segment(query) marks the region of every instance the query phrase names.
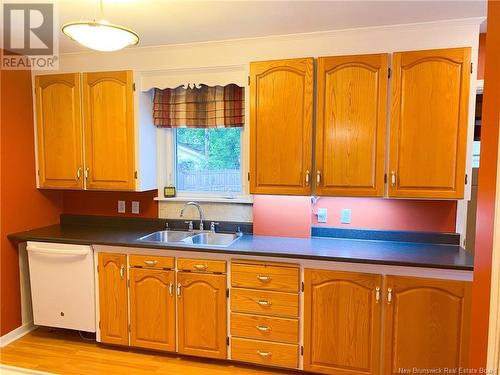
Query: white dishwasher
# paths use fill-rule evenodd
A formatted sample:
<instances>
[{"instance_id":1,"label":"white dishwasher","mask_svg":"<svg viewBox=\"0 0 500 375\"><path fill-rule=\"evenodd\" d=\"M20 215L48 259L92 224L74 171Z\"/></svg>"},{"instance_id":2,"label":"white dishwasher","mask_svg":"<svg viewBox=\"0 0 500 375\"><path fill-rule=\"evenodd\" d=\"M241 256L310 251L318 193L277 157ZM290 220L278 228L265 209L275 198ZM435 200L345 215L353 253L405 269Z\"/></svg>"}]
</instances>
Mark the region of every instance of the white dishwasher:
<instances>
[{"instance_id":1,"label":"white dishwasher","mask_svg":"<svg viewBox=\"0 0 500 375\"><path fill-rule=\"evenodd\" d=\"M95 315L95 288L93 251L90 246L54 243L28 242L27 246L34 321L35 325L64 328L90 332L96 332Z\"/></svg>"}]
</instances>

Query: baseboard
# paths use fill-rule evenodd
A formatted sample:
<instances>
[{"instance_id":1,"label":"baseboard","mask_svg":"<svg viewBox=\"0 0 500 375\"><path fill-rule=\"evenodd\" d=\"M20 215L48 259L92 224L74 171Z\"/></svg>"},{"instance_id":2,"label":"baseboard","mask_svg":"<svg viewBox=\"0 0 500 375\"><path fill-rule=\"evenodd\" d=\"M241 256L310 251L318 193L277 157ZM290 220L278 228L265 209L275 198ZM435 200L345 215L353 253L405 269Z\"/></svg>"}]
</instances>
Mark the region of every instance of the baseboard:
<instances>
[{"instance_id":1,"label":"baseboard","mask_svg":"<svg viewBox=\"0 0 500 375\"><path fill-rule=\"evenodd\" d=\"M31 322L26 323L10 332L0 337L0 347L3 347L18 339L32 331L38 327L33 324L33 321L29 321Z\"/></svg>"}]
</instances>

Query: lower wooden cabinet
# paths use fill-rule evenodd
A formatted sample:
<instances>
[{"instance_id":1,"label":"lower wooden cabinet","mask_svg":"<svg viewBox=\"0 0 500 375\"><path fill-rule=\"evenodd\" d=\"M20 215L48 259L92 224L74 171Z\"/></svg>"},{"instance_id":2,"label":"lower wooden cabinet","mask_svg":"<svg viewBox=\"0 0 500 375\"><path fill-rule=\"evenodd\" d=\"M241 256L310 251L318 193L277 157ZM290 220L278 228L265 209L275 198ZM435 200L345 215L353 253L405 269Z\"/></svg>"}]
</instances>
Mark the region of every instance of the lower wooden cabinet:
<instances>
[{"instance_id":1,"label":"lower wooden cabinet","mask_svg":"<svg viewBox=\"0 0 500 375\"><path fill-rule=\"evenodd\" d=\"M386 276L385 336L384 359L385 374L400 374L402 369L422 368L427 369L441 368L454 369L467 368L470 318L471 287L469 282L395 276Z\"/></svg>"},{"instance_id":2,"label":"lower wooden cabinet","mask_svg":"<svg viewBox=\"0 0 500 375\"><path fill-rule=\"evenodd\" d=\"M306 269L304 275L304 370L329 374L379 374L381 317L381 300L380 293L383 279L381 275L345 272Z\"/></svg>"},{"instance_id":3,"label":"lower wooden cabinet","mask_svg":"<svg viewBox=\"0 0 500 375\"><path fill-rule=\"evenodd\" d=\"M175 271L171 270L145 269L139 268L130 268L130 287L129 291L130 299L130 345L133 346L166 351L175 351L176 347L175 338L175 298L174 293Z\"/></svg>"},{"instance_id":4,"label":"lower wooden cabinet","mask_svg":"<svg viewBox=\"0 0 500 375\"><path fill-rule=\"evenodd\" d=\"M100 322L99 321L100 329L101 341L105 343L120 345L129 345L128 328L128 314L127 291L127 260L126 255L122 254L106 253L99 253L98 258L99 288Z\"/></svg>"},{"instance_id":5,"label":"lower wooden cabinet","mask_svg":"<svg viewBox=\"0 0 500 375\"><path fill-rule=\"evenodd\" d=\"M178 336L178 349L179 353L204 357L225 359L227 355L227 342L226 283L226 275L189 272L177 272L177 286Z\"/></svg>"}]
</instances>

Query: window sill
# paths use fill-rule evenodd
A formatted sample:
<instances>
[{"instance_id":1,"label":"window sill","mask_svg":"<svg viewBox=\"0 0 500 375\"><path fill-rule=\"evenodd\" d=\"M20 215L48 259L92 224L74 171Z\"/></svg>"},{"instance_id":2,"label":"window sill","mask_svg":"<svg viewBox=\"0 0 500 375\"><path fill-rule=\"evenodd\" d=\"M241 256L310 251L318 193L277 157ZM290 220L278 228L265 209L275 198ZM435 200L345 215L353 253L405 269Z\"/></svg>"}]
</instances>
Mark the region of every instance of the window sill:
<instances>
[{"instance_id":1,"label":"window sill","mask_svg":"<svg viewBox=\"0 0 500 375\"><path fill-rule=\"evenodd\" d=\"M194 197L196 196L191 197L177 196L172 198L156 197L154 199L155 201L166 202L186 202L190 201L201 202L218 203L241 204L253 204L253 199L251 196L243 197L230 198L220 197Z\"/></svg>"}]
</instances>

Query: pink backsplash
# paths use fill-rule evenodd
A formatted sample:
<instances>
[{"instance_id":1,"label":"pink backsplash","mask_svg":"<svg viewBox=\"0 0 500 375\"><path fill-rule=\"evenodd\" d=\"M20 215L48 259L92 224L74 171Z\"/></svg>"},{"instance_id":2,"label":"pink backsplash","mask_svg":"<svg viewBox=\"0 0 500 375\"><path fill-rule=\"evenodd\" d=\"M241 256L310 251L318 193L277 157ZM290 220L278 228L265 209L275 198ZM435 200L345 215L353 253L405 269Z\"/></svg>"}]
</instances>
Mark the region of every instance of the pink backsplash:
<instances>
[{"instance_id":1,"label":"pink backsplash","mask_svg":"<svg viewBox=\"0 0 500 375\"><path fill-rule=\"evenodd\" d=\"M325 197L320 198L315 206L311 206L311 198L307 196L269 196L255 195L253 208L254 222L254 234L261 235L295 237L310 237L311 225L365 229L422 231L435 232L455 232L456 214L456 201L405 200L374 198L359 198ZM328 208L328 218L327 223L318 224L316 215L312 213L312 208ZM341 224L340 219L342 208L351 208L351 224Z\"/></svg>"}]
</instances>

